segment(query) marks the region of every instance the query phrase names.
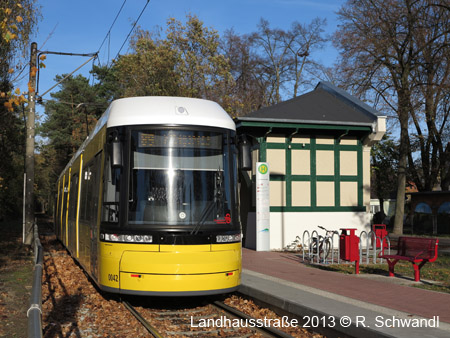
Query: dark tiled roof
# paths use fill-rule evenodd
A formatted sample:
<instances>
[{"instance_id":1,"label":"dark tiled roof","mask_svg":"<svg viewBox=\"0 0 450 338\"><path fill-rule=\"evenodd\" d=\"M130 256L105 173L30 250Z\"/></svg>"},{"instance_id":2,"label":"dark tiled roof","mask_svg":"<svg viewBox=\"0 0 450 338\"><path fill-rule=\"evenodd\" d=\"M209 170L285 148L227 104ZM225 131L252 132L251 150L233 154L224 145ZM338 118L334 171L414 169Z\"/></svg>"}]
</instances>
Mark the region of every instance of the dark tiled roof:
<instances>
[{"instance_id":1,"label":"dark tiled roof","mask_svg":"<svg viewBox=\"0 0 450 338\"><path fill-rule=\"evenodd\" d=\"M255 111L244 117L237 118L237 120L277 122L339 124L347 124L370 125L377 121L378 112L358 99L350 95L341 89L327 82L320 82L313 91L278 104Z\"/></svg>"}]
</instances>

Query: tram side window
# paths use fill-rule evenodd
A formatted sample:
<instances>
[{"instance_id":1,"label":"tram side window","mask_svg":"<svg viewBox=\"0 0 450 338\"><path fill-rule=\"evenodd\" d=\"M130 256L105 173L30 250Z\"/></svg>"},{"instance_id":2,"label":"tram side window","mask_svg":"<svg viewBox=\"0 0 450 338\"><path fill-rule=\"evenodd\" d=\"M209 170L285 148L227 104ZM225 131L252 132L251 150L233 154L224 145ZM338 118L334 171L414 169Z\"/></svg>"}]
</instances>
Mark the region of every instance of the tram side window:
<instances>
[{"instance_id":1,"label":"tram side window","mask_svg":"<svg viewBox=\"0 0 450 338\"><path fill-rule=\"evenodd\" d=\"M57 207L57 213L55 222L56 222L57 228L58 230L61 225L60 218L61 220L62 214L62 208L64 192L64 188L62 183L62 179L61 178L60 185L61 185L59 193L59 197Z\"/></svg>"},{"instance_id":2,"label":"tram side window","mask_svg":"<svg viewBox=\"0 0 450 338\"><path fill-rule=\"evenodd\" d=\"M83 183L81 189L80 212L80 219L83 221L96 223L97 218L98 194L98 185L99 181L98 176L100 169L101 158L100 154L83 169Z\"/></svg>"},{"instance_id":3,"label":"tram side window","mask_svg":"<svg viewBox=\"0 0 450 338\"><path fill-rule=\"evenodd\" d=\"M101 162L102 156L102 152L101 152L96 155L93 165L93 169L92 169L94 174L92 184L92 201L90 205L91 207L90 213L91 215L91 221L92 219L96 225L97 221L98 209L99 196L100 182Z\"/></svg>"},{"instance_id":4,"label":"tram side window","mask_svg":"<svg viewBox=\"0 0 450 338\"><path fill-rule=\"evenodd\" d=\"M108 155L105 165L104 172L104 192L103 197L102 220L104 222L110 222L117 223L119 220L119 204L120 182L120 169L111 169L110 159Z\"/></svg>"},{"instance_id":5,"label":"tram side window","mask_svg":"<svg viewBox=\"0 0 450 338\"><path fill-rule=\"evenodd\" d=\"M90 198L89 198L91 194L90 192L92 184L91 185L92 174L92 170L90 166L86 166L83 171L83 182L81 190L80 209L80 219L83 221L89 221L89 210Z\"/></svg>"},{"instance_id":6,"label":"tram side window","mask_svg":"<svg viewBox=\"0 0 450 338\"><path fill-rule=\"evenodd\" d=\"M69 205L69 220L70 222L74 222L76 217L76 212L78 196L78 174L75 174L72 176L70 188Z\"/></svg>"}]
</instances>

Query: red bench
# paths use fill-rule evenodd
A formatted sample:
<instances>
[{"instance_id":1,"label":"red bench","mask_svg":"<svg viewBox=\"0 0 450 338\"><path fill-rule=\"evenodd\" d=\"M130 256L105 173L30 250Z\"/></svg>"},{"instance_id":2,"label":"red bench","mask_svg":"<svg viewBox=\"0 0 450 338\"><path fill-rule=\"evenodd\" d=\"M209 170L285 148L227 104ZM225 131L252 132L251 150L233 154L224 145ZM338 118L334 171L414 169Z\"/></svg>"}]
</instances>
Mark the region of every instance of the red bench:
<instances>
[{"instance_id":1,"label":"red bench","mask_svg":"<svg viewBox=\"0 0 450 338\"><path fill-rule=\"evenodd\" d=\"M398 242L397 255L380 255L380 258L386 259L389 267L389 276L394 276L394 269L395 265L398 261L403 260L411 262L414 268L414 276L416 282L420 281L420 269L428 262L433 262L437 259L438 251L438 238L405 237L399 237Z\"/></svg>"}]
</instances>

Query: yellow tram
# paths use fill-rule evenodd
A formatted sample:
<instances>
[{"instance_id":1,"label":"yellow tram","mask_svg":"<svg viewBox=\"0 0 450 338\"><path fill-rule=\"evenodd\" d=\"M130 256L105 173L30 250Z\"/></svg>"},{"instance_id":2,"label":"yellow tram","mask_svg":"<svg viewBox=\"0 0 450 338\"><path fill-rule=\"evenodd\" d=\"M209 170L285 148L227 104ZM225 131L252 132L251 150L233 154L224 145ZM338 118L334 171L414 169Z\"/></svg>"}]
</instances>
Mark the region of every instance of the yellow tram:
<instances>
[{"instance_id":1,"label":"yellow tram","mask_svg":"<svg viewBox=\"0 0 450 338\"><path fill-rule=\"evenodd\" d=\"M229 115L215 102L197 99L173 97L136 97L114 100L101 118L95 128L70 161L58 179L55 218L55 229L57 236L102 290L115 293L139 295L206 295L233 291L240 285L241 265L241 229L237 205L237 150L235 125Z\"/></svg>"}]
</instances>

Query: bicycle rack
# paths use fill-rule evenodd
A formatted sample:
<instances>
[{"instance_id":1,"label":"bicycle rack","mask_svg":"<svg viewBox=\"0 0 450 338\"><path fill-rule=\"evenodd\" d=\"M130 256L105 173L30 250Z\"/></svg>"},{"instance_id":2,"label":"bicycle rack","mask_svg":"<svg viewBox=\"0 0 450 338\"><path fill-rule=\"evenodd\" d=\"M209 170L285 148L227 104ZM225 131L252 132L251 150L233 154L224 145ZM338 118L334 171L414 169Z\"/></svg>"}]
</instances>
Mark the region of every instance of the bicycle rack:
<instances>
[{"instance_id":1,"label":"bicycle rack","mask_svg":"<svg viewBox=\"0 0 450 338\"><path fill-rule=\"evenodd\" d=\"M318 252L318 259L319 257L318 263L322 262L323 264L327 264L326 249L326 243L327 237L325 236L319 236L318 241L318 246L317 244ZM320 258L320 254L322 251L322 261ZM331 242L330 245L330 249L331 251L332 244ZM320 249L320 245L322 245L321 251Z\"/></svg>"},{"instance_id":2,"label":"bicycle rack","mask_svg":"<svg viewBox=\"0 0 450 338\"><path fill-rule=\"evenodd\" d=\"M311 239L311 237L308 230L306 230L303 232L302 239L302 258L304 262L305 256L305 236L307 233L308 237L308 247L307 245L308 251L308 255L309 253L309 247Z\"/></svg>"},{"instance_id":3,"label":"bicycle rack","mask_svg":"<svg viewBox=\"0 0 450 338\"><path fill-rule=\"evenodd\" d=\"M314 261L314 256L317 256L317 263L320 263L320 250L317 250L317 253L313 253L311 249L312 242L314 241L314 237L315 237L316 244L318 249L319 247L319 235L317 230L313 230L311 234L310 243L308 246L309 252L309 256L311 259L312 264ZM316 236L313 235L316 234Z\"/></svg>"},{"instance_id":4,"label":"bicycle rack","mask_svg":"<svg viewBox=\"0 0 450 338\"><path fill-rule=\"evenodd\" d=\"M314 230L310 233L307 229L303 233L301 240L302 246L302 260L304 261L306 257L313 263L316 256L316 263L332 264L335 263L335 253L337 256L337 264L340 264L340 237L339 233L333 233L328 238L330 245L331 255L329 254L325 258L326 250L322 250L322 257L321 255L320 244L324 245L326 237L324 236L320 236L317 230ZM364 255L365 257L365 264L369 264L372 258L374 264L377 264L378 254L385 252L384 244L387 243L387 250L389 255L391 246L389 237L380 238L380 237L376 235L374 231L361 231L359 238L360 238L359 249L360 263L364 265ZM317 252L315 253L311 250L314 240L316 243ZM377 239L381 244L379 251L377 248ZM300 237L296 236L295 244L296 243L300 242ZM337 245L335 249L335 236L337 236ZM384 261L380 258L380 262Z\"/></svg>"},{"instance_id":5,"label":"bicycle rack","mask_svg":"<svg viewBox=\"0 0 450 338\"><path fill-rule=\"evenodd\" d=\"M369 264L370 258L370 249L368 248L372 248L373 258L373 263L376 264L376 257L377 253L376 242L377 237L375 233L376 232L371 231L368 233L367 244L366 242L367 250L367 261L366 259L367 264ZM369 243L369 239L370 241L370 246Z\"/></svg>"},{"instance_id":6,"label":"bicycle rack","mask_svg":"<svg viewBox=\"0 0 450 338\"><path fill-rule=\"evenodd\" d=\"M340 255L339 257L340 248L339 233L333 233L330 237L320 236L317 230L313 230L311 234L308 230L304 230L302 237L302 258L304 261L306 256L312 262L310 263L314 263L314 259L316 256L316 263L322 263L326 264L331 263L335 263L335 255L337 255L337 264L341 263L340 262ZM327 257L325 257L326 251L322 249L322 256L321 254L320 245L324 246L326 237L329 241L331 254L330 256L330 252ZM311 249L315 241L316 248L319 248L315 254ZM335 247L335 236L337 236L337 247ZM306 250L308 252L306 255Z\"/></svg>"},{"instance_id":7,"label":"bicycle rack","mask_svg":"<svg viewBox=\"0 0 450 338\"><path fill-rule=\"evenodd\" d=\"M365 250L366 260L366 264L369 264L371 255L370 256L370 251L372 251L373 263L376 264L378 255L380 252L384 252L384 242L386 241L388 244L388 251L390 254L390 241L388 236L381 238L372 231L368 233L363 230L360 234L360 263L363 263L364 250L363 247L363 238L364 236L366 241ZM377 250L377 240L381 242L380 250ZM382 262L382 259L379 260Z\"/></svg>"},{"instance_id":8,"label":"bicycle rack","mask_svg":"<svg viewBox=\"0 0 450 338\"><path fill-rule=\"evenodd\" d=\"M365 245L366 251L366 257L367 255L367 249L368 251L367 242L368 236L367 232L363 230L364 231L361 231L359 238L360 238L359 247L359 251L360 263L363 263L363 244L362 246L363 240L363 234L366 240L366 247Z\"/></svg>"},{"instance_id":9,"label":"bicycle rack","mask_svg":"<svg viewBox=\"0 0 450 338\"><path fill-rule=\"evenodd\" d=\"M331 247L332 253L331 258L331 262L334 263L334 251L335 253L334 246L334 236L337 236L337 264L340 264L340 236L339 234L334 232L331 236Z\"/></svg>"}]
</instances>

